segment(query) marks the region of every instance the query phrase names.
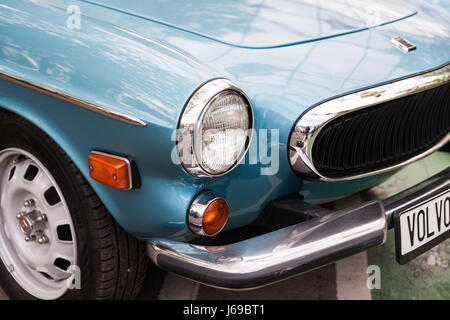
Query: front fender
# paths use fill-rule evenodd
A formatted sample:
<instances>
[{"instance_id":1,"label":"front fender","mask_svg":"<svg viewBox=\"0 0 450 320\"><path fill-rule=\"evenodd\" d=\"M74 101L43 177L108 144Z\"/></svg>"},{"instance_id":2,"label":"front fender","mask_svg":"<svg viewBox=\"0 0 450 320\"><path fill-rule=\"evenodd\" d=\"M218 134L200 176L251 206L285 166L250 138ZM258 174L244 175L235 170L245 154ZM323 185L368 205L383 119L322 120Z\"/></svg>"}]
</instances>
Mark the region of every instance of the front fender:
<instances>
[{"instance_id":1,"label":"front fender","mask_svg":"<svg viewBox=\"0 0 450 320\"><path fill-rule=\"evenodd\" d=\"M153 234L173 237L188 232L184 224L186 205L202 184L196 182L171 160L171 151L175 144L171 138L185 101L199 85L217 74L194 60L147 37L143 37L114 25L83 16L80 30L68 28L66 22L69 16L65 9L49 5L44 2L9 1L0 6L0 71L3 76L0 82L0 106L22 116L43 130L61 146L87 179L114 217L124 228L135 236L142 237ZM88 155L93 148L128 154L136 160L142 179L142 189L129 191L113 190L90 179L87 164ZM26 82L73 98L73 102L80 99L115 112L127 115L141 120L145 126L135 126L83 109L76 105L8 81L8 75ZM175 179L180 182L172 184L167 181ZM183 183L183 178L190 182Z\"/></svg>"}]
</instances>

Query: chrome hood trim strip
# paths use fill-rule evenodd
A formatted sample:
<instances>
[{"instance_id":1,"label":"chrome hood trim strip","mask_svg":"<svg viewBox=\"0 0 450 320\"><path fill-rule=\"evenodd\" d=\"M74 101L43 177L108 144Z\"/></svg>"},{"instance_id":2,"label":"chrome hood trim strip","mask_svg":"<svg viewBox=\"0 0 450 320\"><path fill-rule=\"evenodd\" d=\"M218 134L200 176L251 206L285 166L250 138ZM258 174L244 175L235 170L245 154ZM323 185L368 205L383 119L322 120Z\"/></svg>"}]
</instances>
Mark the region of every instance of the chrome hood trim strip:
<instances>
[{"instance_id":1,"label":"chrome hood trim strip","mask_svg":"<svg viewBox=\"0 0 450 320\"><path fill-rule=\"evenodd\" d=\"M72 96L37 84L9 74L0 71L0 79L19 85L24 87L47 95L91 111L105 116L134 126L142 127L146 127L146 123L138 118L109 109L95 104Z\"/></svg>"},{"instance_id":2,"label":"chrome hood trim strip","mask_svg":"<svg viewBox=\"0 0 450 320\"><path fill-rule=\"evenodd\" d=\"M309 180L332 181L352 180L382 173L394 170L421 159L436 151L450 141L450 132L437 144L423 153L413 157L404 162L385 168L367 173L337 178L332 178L324 176L315 168L312 157L312 152L314 141L322 129L331 121L348 113L414 94L446 84L450 79L450 63L443 67L418 75L393 82L348 94L326 101L311 108L299 118L289 138L289 160L294 171L300 173L304 178Z\"/></svg>"}]
</instances>

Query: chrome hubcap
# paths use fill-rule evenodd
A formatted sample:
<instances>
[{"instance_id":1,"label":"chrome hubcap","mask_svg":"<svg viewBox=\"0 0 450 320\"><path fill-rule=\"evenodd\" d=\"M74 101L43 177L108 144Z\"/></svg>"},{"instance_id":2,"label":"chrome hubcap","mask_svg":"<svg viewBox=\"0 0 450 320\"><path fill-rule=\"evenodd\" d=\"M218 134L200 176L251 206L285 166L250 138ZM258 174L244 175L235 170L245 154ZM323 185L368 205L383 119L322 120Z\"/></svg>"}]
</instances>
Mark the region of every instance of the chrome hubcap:
<instances>
[{"instance_id":1,"label":"chrome hubcap","mask_svg":"<svg viewBox=\"0 0 450 320\"><path fill-rule=\"evenodd\" d=\"M55 180L49 172L36 157L23 150L15 148L11 148L0 151L0 257L12 276L22 288L34 296L41 299L57 299L66 292L68 287L67 280L72 277L71 267L77 264L76 240L73 223L67 205Z\"/></svg>"},{"instance_id":2,"label":"chrome hubcap","mask_svg":"<svg viewBox=\"0 0 450 320\"><path fill-rule=\"evenodd\" d=\"M16 217L18 220L19 226L24 235L24 241L37 241L38 245L39 244L49 243L49 238L45 235L48 231L48 223L46 214L39 211L35 209L35 199L30 199L24 202L24 210L18 213Z\"/></svg>"}]
</instances>

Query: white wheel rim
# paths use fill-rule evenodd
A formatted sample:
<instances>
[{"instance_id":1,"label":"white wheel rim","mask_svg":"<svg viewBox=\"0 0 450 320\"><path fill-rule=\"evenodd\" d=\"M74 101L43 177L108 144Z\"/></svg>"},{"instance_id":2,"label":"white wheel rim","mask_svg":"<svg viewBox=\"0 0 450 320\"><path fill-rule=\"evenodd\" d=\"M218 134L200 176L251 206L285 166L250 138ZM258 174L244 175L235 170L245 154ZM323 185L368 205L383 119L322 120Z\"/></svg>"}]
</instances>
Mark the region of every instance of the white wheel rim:
<instances>
[{"instance_id":1,"label":"white wheel rim","mask_svg":"<svg viewBox=\"0 0 450 320\"><path fill-rule=\"evenodd\" d=\"M61 191L52 175L38 159L28 152L17 148L8 148L0 152L0 257L10 274L22 288L35 297L42 299L56 299L60 297L68 290L73 268L77 263L76 235L70 213ZM25 203L31 199L32 203Z\"/></svg>"}]
</instances>

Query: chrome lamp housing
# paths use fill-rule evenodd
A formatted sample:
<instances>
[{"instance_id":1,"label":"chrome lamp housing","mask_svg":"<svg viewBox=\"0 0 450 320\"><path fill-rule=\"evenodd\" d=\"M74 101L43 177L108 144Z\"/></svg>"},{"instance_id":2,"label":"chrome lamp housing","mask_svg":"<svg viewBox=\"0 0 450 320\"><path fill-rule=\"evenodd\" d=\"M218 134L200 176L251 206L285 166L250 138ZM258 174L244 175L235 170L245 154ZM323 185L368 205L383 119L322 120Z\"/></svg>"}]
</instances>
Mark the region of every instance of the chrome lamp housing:
<instances>
[{"instance_id":1,"label":"chrome lamp housing","mask_svg":"<svg viewBox=\"0 0 450 320\"><path fill-rule=\"evenodd\" d=\"M196 177L211 177L223 175L233 170L245 156L251 141L254 125L254 115L250 100L241 89L227 79L214 79L201 86L188 100L179 122L177 133L177 149L181 163L187 172Z\"/></svg>"}]
</instances>

